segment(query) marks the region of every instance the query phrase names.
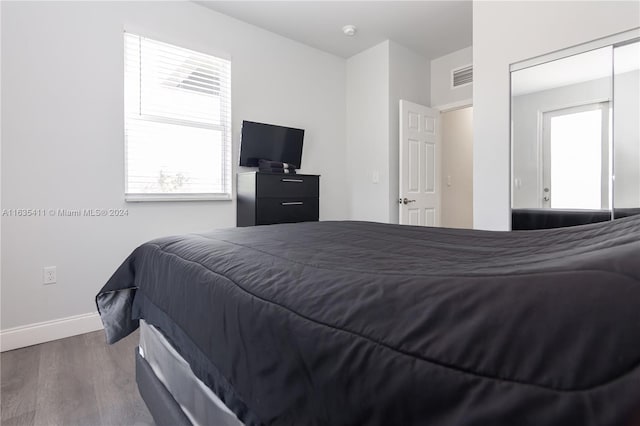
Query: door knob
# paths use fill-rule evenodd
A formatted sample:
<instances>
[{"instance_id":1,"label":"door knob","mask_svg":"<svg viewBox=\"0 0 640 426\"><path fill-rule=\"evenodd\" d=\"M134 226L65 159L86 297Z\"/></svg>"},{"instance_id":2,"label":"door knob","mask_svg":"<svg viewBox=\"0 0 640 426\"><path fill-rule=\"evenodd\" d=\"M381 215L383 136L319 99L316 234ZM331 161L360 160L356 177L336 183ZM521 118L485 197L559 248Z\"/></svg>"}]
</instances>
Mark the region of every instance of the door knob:
<instances>
[{"instance_id":1,"label":"door knob","mask_svg":"<svg viewBox=\"0 0 640 426\"><path fill-rule=\"evenodd\" d=\"M544 191L543 200L546 202L550 201L550 199L549 195L550 189L548 188L544 188Z\"/></svg>"},{"instance_id":2,"label":"door knob","mask_svg":"<svg viewBox=\"0 0 640 426\"><path fill-rule=\"evenodd\" d=\"M405 205L417 201L415 200L410 200L405 197L398 200L399 204L403 204Z\"/></svg>"}]
</instances>

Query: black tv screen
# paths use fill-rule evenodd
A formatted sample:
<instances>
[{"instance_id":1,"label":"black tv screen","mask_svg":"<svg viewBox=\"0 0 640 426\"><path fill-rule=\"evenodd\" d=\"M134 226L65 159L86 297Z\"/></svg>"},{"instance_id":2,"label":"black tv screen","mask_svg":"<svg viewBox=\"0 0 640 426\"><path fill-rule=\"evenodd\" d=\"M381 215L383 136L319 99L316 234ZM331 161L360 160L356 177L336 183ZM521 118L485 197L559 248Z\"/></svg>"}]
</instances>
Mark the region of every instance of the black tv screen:
<instances>
[{"instance_id":1,"label":"black tv screen","mask_svg":"<svg viewBox=\"0 0 640 426\"><path fill-rule=\"evenodd\" d=\"M240 166L253 167L257 167L260 159L281 162L291 164L300 169L304 134L304 130L262 123L247 121L243 121L241 136L240 161Z\"/></svg>"}]
</instances>

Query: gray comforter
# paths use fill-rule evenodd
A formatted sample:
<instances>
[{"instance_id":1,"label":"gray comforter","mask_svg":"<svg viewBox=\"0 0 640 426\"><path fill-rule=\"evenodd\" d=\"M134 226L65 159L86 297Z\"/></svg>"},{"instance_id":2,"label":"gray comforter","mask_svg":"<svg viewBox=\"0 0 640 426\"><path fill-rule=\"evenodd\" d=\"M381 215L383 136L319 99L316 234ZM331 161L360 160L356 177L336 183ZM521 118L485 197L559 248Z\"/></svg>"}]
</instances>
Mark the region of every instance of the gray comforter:
<instances>
[{"instance_id":1,"label":"gray comforter","mask_svg":"<svg viewBox=\"0 0 640 426\"><path fill-rule=\"evenodd\" d=\"M110 343L121 338L137 327L137 318L143 318L160 329L192 367L194 373L210 386L241 419L249 424L326 425L563 425L640 425L640 215L607 223L544 231L494 232L426 228L359 222L320 222L221 230L203 234L168 237L146 243L135 250L98 294L97 301Z\"/></svg>"}]
</instances>

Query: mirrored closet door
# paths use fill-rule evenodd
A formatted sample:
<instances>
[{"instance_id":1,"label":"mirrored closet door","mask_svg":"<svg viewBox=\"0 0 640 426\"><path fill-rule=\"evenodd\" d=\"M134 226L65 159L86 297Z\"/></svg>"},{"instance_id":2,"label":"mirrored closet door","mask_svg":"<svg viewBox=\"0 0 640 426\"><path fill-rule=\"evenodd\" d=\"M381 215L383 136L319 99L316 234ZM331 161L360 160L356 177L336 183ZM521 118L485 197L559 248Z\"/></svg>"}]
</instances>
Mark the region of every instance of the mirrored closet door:
<instances>
[{"instance_id":1,"label":"mirrored closet door","mask_svg":"<svg viewBox=\"0 0 640 426\"><path fill-rule=\"evenodd\" d=\"M640 42L635 39L592 49L564 56L555 52L555 59L511 71L511 89L512 229L537 229L569 226L604 221L640 212Z\"/></svg>"},{"instance_id":2,"label":"mirrored closet door","mask_svg":"<svg viewBox=\"0 0 640 426\"><path fill-rule=\"evenodd\" d=\"M614 113L613 128L614 141L613 146L613 163L614 169L613 192L613 199L614 217L620 217L640 213L640 40L613 48L614 67L613 104Z\"/></svg>"}]
</instances>

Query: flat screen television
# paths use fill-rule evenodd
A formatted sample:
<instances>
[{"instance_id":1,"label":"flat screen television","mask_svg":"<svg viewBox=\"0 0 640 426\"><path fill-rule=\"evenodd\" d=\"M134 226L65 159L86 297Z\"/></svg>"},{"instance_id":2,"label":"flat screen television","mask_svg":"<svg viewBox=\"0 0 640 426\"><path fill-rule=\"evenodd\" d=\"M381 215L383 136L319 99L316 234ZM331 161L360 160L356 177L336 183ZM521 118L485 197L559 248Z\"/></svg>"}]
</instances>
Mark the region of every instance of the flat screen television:
<instances>
[{"instance_id":1,"label":"flat screen television","mask_svg":"<svg viewBox=\"0 0 640 426\"><path fill-rule=\"evenodd\" d=\"M304 134L305 130L249 121L243 121L241 136L240 161L240 166L253 167L257 167L260 159L281 162L291 164L300 169Z\"/></svg>"}]
</instances>

